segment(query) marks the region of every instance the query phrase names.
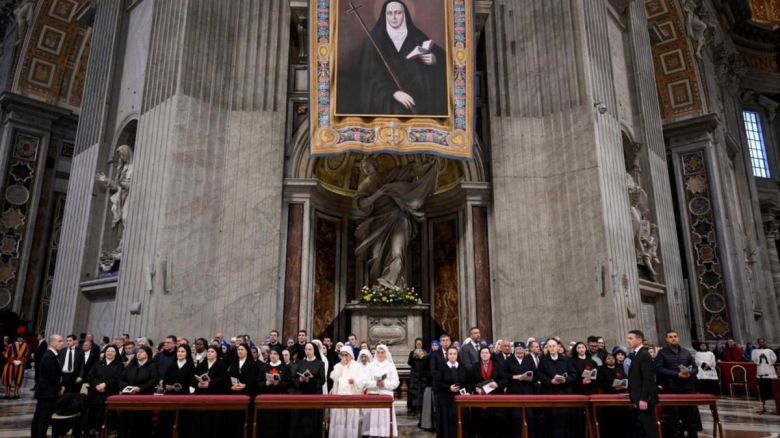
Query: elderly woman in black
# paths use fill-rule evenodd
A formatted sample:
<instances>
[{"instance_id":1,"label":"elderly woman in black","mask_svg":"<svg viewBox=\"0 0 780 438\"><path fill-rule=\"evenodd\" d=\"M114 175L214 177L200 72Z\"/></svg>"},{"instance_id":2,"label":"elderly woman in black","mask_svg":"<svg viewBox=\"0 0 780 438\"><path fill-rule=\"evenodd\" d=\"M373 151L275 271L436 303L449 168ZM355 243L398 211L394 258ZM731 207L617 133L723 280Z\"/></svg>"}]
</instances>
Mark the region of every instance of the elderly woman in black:
<instances>
[{"instance_id":1,"label":"elderly woman in black","mask_svg":"<svg viewBox=\"0 0 780 438\"><path fill-rule=\"evenodd\" d=\"M120 392L124 395L153 394L159 380L156 366L152 358L152 349L147 345L142 345L138 349L134 358L125 369L119 381ZM149 436L152 432L152 422L150 413L140 412L123 412L121 418L119 433L119 438L126 437Z\"/></svg>"},{"instance_id":2,"label":"elderly woman in black","mask_svg":"<svg viewBox=\"0 0 780 438\"><path fill-rule=\"evenodd\" d=\"M86 431L91 435L102 427L105 411L105 401L109 396L117 394L120 389L120 378L125 368L119 355L118 349L113 345L108 345L105 350L103 359L93 366L86 380L88 381L89 387L87 396L83 426L82 430Z\"/></svg>"},{"instance_id":3,"label":"elderly woman in black","mask_svg":"<svg viewBox=\"0 0 780 438\"><path fill-rule=\"evenodd\" d=\"M543 356L539 363L538 373L541 384L541 393L554 395L571 394L573 385L577 378L575 369L569 357L562 353L561 345L557 339L551 337L546 344L548 355ZM574 426L570 409L543 410L545 429L551 430L553 438L569 438L576 435L574 431L585 427L584 425Z\"/></svg>"}]
</instances>

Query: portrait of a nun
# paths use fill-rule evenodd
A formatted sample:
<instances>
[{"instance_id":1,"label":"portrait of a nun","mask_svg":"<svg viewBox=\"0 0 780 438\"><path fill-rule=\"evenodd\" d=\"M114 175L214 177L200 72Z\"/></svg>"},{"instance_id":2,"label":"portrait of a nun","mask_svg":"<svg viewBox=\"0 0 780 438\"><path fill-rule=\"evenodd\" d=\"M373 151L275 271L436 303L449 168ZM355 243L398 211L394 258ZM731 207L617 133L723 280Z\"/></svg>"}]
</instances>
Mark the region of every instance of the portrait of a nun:
<instances>
[{"instance_id":1,"label":"portrait of a nun","mask_svg":"<svg viewBox=\"0 0 780 438\"><path fill-rule=\"evenodd\" d=\"M388 0L383 4L378 20L370 32L376 46L366 37L359 56L346 76L349 80L339 79L337 105L337 110L339 114L448 116L447 101L446 53L442 48L443 42L432 41L427 49L419 50L430 38L414 25L413 19L405 3L399 0ZM409 57L417 48L418 54Z\"/></svg>"}]
</instances>

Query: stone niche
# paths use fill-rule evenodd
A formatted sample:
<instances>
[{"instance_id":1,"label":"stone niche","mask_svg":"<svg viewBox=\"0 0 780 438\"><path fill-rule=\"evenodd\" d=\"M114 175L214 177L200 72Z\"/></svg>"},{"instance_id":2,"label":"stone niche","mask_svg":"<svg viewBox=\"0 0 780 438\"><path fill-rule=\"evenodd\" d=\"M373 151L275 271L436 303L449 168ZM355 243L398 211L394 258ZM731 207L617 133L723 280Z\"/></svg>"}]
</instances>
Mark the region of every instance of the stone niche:
<instances>
[{"instance_id":1,"label":"stone niche","mask_svg":"<svg viewBox=\"0 0 780 438\"><path fill-rule=\"evenodd\" d=\"M423 332L423 315L429 311L429 305L423 304L382 307L351 303L344 306L350 313L352 331L357 337L359 341L365 341L374 346L384 340L392 355L394 363L400 372L409 368L407 361L409 352L414 349L415 338L420 337Z\"/></svg>"}]
</instances>

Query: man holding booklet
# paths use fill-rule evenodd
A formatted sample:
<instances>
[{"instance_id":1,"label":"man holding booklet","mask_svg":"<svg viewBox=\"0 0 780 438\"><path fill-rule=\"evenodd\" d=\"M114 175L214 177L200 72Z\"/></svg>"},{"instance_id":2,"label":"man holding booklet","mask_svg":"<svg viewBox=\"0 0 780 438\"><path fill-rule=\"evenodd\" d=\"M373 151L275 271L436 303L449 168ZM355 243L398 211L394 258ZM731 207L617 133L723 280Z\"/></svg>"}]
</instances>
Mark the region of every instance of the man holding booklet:
<instances>
[{"instance_id":1,"label":"man holding booklet","mask_svg":"<svg viewBox=\"0 0 780 438\"><path fill-rule=\"evenodd\" d=\"M665 334L667 346L659 351L655 360L655 366L658 383L663 393L680 394L693 393L695 386L695 378L698 372L693 355L679 344L677 331L671 330ZM665 428L675 437L678 432L681 436L683 431L687 432L687 437L697 437L698 431L702 429L697 407L674 407L665 409L668 415ZM665 430L664 435L668 435Z\"/></svg>"}]
</instances>

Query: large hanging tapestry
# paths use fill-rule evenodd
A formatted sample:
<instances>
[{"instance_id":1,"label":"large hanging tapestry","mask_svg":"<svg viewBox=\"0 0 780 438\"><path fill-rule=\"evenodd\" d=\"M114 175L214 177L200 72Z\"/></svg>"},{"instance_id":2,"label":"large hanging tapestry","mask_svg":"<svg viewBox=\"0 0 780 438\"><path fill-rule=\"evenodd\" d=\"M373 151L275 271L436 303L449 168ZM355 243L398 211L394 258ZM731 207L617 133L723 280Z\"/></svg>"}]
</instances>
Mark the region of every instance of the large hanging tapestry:
<instances>
[{"instance_id":1,"label":"large hanging tapestry","mask_svg":"<svg viewBox=\"0 0 780 438\"><path fill-rule=\"evenodd\" d=\"M311 152L318 157L348 152L431 153L452 158L472 159L474 122L474 45L472 0L310 0L309 41Z\"/></svg>"}]
</instances>

